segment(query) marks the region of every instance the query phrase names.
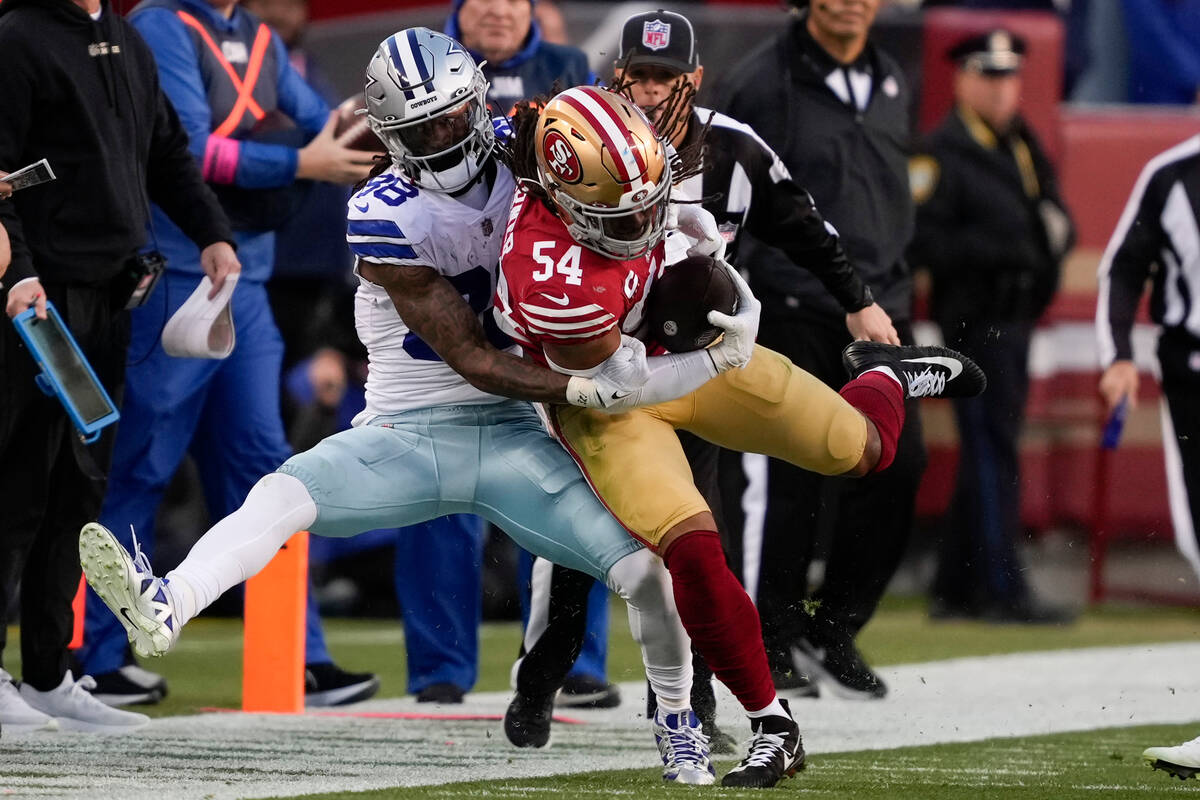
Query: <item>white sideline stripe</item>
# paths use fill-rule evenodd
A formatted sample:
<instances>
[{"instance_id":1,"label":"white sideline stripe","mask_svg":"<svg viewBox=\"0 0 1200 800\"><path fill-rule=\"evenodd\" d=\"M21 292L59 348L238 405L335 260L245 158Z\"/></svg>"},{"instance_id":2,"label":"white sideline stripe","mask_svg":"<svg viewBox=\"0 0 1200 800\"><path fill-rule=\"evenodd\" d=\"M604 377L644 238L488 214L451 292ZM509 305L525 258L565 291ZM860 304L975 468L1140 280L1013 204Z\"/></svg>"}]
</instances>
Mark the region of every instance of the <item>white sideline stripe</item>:
<instances>
[{"instance_id":1,"label":"white sideline stripe","mask_svg":"<svg viewBox=\"0 0 1200 800\"><path fill-rule=\"evenodd\" d=\"M83 800L151 794L157 800L285 796L403 786L440 785L453 781L515 779L598 770L656 767L660 762L644 719L644 682L622 683L623 705L615 710L568 712L587 725L556 725L553 747L545 751L518 750L505 744L500 721L469 722L401 720L353 717L217 714L157 719L147 728L127 736L99 736L59 732L13 737L5 730L0 788L19 796L36 794ZM1191 723L1200 720L1200 643L1187 642L1004 655L905 665L878 670L892 690L886 701L866 702L828 698L794 703L809 753L829 753L1150 724ZM338 710L503 714L509 692L469 694L463 706L432 708L411 698L373 701ZM725 689L718 686L719 720L738 739L747 733L739 708ZM1141 752L1125 754L1135 764Z\"/></svg>"}]
</instances>

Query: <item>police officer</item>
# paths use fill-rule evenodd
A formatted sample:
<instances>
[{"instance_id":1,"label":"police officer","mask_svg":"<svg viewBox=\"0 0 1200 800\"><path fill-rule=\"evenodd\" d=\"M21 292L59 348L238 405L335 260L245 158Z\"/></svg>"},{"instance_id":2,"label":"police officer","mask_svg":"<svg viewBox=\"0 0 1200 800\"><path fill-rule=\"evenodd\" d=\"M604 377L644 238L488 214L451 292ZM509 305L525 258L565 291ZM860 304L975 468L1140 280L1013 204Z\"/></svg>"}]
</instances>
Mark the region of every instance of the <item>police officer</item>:
<instances>
[{"instance_id":1,"label":"police officer","mask_svg":"<svg viewBox=\"0 0 1200 800\"><path fill-rule=\"evenodd\" d=\"M959 41L947 53L958 65L954 86L956 106L930 136L925 153L914 156L909 167L917 207L917 227L911 251L914 264L928 266L933 280L933 314L949 345L973 356L989 376L987 399L954 400L961 446L957 483L948 520L940 540L931 614L941 617L964 616L1016 622L1061 622L1064 614L1036 603L1025 580L1017 545L1021 539L1018 441L1029 385L1027 366L1031 331L1056 290L1061 262L1074 238L1073 227L1060 197L1054 171L1018 110L1025 41L1008 31L999 29Z\"/></svg>"}]
</instances>

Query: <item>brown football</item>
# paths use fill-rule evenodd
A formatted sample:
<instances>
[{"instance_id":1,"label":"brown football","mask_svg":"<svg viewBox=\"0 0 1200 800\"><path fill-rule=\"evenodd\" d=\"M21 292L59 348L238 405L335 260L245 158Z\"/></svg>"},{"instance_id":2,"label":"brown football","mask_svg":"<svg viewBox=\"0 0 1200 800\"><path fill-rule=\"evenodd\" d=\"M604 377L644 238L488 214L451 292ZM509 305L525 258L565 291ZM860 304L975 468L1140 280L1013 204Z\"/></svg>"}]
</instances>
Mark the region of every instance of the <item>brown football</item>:
<instances>
[{"instance_id":1,"label":"brown football","mask_svg":"<svg viewBox=\"0 0 1200 800\"><path fill-rule=\"evenodd\" d=\"M720 329L710 324L707 319L708 312L714 310L733 315L736 308L737 290L725 267L708 256L698 255L689 257L666 267L663 275L651 288L648 300L648 317L653 338L672 352L684 352L708 347L720 334Z\"/></svg>"},{"instance_id":2,"label":"brown football","mask_svg":"<svg viewBox=\"0 0 1200 800\"><path fill-rule=\"evenodd\" d=\"M386 152L386 148L370 128L367 123L365 96L363 92L345 99L336 109L338 117L335 135L342 145L350 149L380 153Z\"/></svg>"}]
</instances>

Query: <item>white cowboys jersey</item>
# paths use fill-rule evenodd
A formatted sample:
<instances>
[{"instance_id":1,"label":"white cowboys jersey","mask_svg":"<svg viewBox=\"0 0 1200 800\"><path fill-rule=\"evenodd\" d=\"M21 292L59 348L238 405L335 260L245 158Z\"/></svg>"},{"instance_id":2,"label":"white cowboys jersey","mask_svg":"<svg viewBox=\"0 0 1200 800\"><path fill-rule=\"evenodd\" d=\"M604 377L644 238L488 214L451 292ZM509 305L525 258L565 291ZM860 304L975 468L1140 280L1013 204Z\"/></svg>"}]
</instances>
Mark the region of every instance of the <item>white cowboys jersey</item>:
<instances>
[{"instance_id":1,"label":"white cowboys jersey","mask_svg":"<svg viewBox=\"0 0 1200 800\"><path fill-rule=\"evenodd\" d=\"M456 287L480 318L490 341L500 349L517 352L516 346L497 329L491 311L501 246L515 185L509 170L497 164L495 179L482 212L443 193L424 190L407 181L395 165L372 180L349 200L347 240L358 262L364 261L388 265L429 267L442 275ZM366 388L366 409L353 419L355 425L367 424L372 418L430 406L494 403L504 399L477 390L440 359L432 349L403 323L385 289L360 277L355 302L356 330L368 351L369 370Z\"/></svg>"}]
</instances>

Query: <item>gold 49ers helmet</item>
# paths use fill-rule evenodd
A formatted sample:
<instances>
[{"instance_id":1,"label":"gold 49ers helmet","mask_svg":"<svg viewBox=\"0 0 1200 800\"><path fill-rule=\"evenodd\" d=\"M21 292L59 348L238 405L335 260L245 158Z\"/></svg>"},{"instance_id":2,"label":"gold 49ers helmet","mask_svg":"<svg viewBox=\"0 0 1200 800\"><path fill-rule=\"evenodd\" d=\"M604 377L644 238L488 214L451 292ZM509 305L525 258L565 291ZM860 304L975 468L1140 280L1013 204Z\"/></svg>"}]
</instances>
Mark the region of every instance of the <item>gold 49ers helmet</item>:
<instances>
[{"instance_id":1,"label":"gold 49ers helmet","mask_svg":"<svg viewBox=\"0 0 1200 800\"><path fill-rule=\"evenodd\" d=\"M597 87L576 87L559 93L540 111L535 141L539 180L577 242L603 255L624 260L641 256L663 239L671 181L671 166L665 147L642 112L624 97Z\"/></svg>"}]
</instances>

